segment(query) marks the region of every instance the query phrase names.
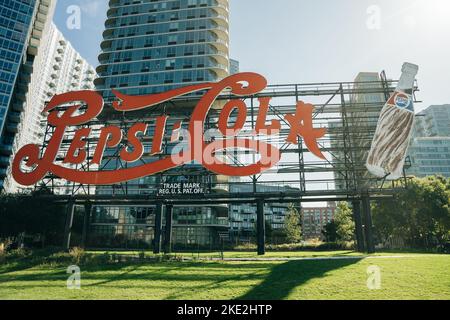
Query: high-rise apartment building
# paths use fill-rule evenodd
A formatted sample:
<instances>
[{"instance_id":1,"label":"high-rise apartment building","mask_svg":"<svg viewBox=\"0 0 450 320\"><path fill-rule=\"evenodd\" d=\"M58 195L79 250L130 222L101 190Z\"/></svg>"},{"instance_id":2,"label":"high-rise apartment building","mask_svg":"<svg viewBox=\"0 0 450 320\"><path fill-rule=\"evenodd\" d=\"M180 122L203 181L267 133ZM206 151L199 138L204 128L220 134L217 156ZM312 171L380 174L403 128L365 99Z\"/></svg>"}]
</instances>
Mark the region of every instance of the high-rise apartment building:
<instances>
[{"instance_id":1,"label":"high-rise apartment building","mask_svg":"<svg viewBox=\"0 0 450 320\"><path fill-rule=\"evenodd\" d=\"M450 177L450 105L434 105L417 114L413 137L408 154L411 162L411 167L407 169L407 173L418 177L422 177L434 175L441 175L446 177Z\"/></svg>"},{"instance_id":2,"label":"high-rise apartment building","mask_svg":"<svg viewBox=\"0 0 450 320\"><path fill-rule=\"evenodd\" d=\"M335 173L336 188L342 190L356 188L364 188L368 187L367 182L371 177L365 166L365 163L368 155L381 111L386 101L382 82L379 74L375 72L361 72L355 78L353 87L354 93L351 95L350 100L345 102L345 118L347 119L348 133L345 132L342 120L336 120L329 122L329 130L331 137L331 145L334 157L333 162L336 168L342 169L342 173ZM351 143L353 151L349 154L344 154L344 135L348 135L347 140ZM351 160L354 168L355 177L344 174Z\"/></svg>"},{"instance_id":3,"label":"high-rise apartment building","mask_svg":"<svg viewBox=\"0 0 450 320\"><path fill-rule=\"evenodd\" d=\"M450 137L415 137L412 142L408 153L411 161L411 166L406 171L408 175L413 175L417 177L423 177L435 175L440 175L446 177L450 177Z\"/></svg>"},{"instance_id":4,"label":"high-rise apartment building","mask_svg":"<svg viewBox=\"0 0 450 320\"><path fill-rule=\"evenodd\" d=\"M417 114L414 132L414 136L421 137L450 137L450 103L445 105L435 105L431 106Z\"/></svg>"},{"instance_id":5,"label":"high-rise apartment building","mask_svg":"<svg viewBox=\"0 0 450 320\"><path fill-rule=\"evenodd\" d=\"M98 77L95 81L96 89L102 93L106 104L106 108L102 119L111 123L123 121L133 121L134 114L126 114L127 119L118 119L109 106L111 101L115 99L112 89L128 95L140 95L157 93L184 86L207 82L216 82L230 75L228 21L228 0L174 0L150 1L110 0L99 59L100 65L97 69ZM155 216L155 205L141 206L130 203L128 207L108 206L100 206L94 207L91 220L89 241L91 246L132 247L150 247L154 238ZM228 232L228 208L225 204L193 207L173 207L173 245L208 246L219 242L218 232ZM217 185L219 177L208 174L198 165L190 164L175 172L167 172L161 175L147 177L130 182L123 186L103 186L96 189L97 194L155 194L161 182L195 182L207 185L209 192L217 192ZM182 121L186 126L194 104L181 102L170 105L171 115L165 127L172 128L176 121ZM105 151L105 158L100 167L104 170L114 170L120 167L139 165L135 163L124 163L119 159L111 160L117 152L114 148ZM144 140L144 161L151 162L156 158L150 155L152 139ZM154 124L150 122L146 136L153 137ZM163 149L169 154L171 146L166 145Z\"/></svg>"},{"instance_id":6,"label":"high-rise apartment building","mask_svg":"<svg viewBox=\"0 0 450 320\"><path fill-rule=\"evenodd\" d=\"M22 113L21 120L18 131L15 137L11 154L15 154L19 149L25 145L35 143L42 144L47 137L44 136L47 123L46 118L42 113L45 103L49 101L55 95L71 91L84 90L94 90L93 82L96 76L95 69L89 65L65 38L53 23L49 23L42 38L39 53L35 58L34 69L30 78L29 87L26 97L26 106ZM26 189L16 183L12 177L10 168L8 169L5 181L5 190L8 192L24 191ZM62 193L67 191L62 185L57 187L54 192ZM59 180L54 183L62 184L62 180Z\"/></svg>"},{"instance_id":7,"label":"high-rise apartment building","mask_svg":"<svg viewBox=\"0 0 450 320\"><path fill-rule=\"evenodd\" d=\"M0 190L4 189L5 185L4 180L8 173L16 136L24 124L23 118L23 112L29 108L30 101L26 100L30 89L29 84L36 65L35 61L41 46L42 39L45 35L45 30L53 16L55 1L49 0L1 0L0 5L0 123Z\"/></svg>"},{"instance_id":8,"label":"high-rise apartment building","mask_svg":"<svg viewBox=\"0 0 450 320\"><path fill-rule=\"evenodd\" d=\"M232 59L230 59L230 73L231 75L236 74L240 72L240 65L239 61Z\"/></svg>"},{"instance_id":9,"label":"high-rise apartment building","mask_svg":"<svg viewBox=\"0 0 450 320\"><path fill-rule=\"evenodd\" d=\"M332 221L335 217L336 207L335 203L328 203L328 207L316 207L302 208L302 235L304 240L313 239L323 239L323 230L326 225Z\"/></svg>"},{"instance_id":10,"label":"high-rise apartment building","mask_svg":"<svg viewBox=\"0 0 450 320\"><path fill-rule=\"evenodd\" d=\"M354 89L356 90L355 94L351 97L351 108L347 115L348 116L351 133L350 132L352 146L355 150L352 155L356 170L356 179L359 185L358 188L365 188L371 185L364 182L373 177L368 171L365 166L372 142L376 129L382 108L386 102L386 97L383 91L383 84L379 74L375 72L360 72L354 80L355 84ZM378 89L379 93L375 93ZM366 90L370 92L363 92Z\"/></svg>"},{"instance_id":11,"label":"high-rise apartment building","mask_svg":"<svg viewBox=\"0 0 450 320\"><path fill-rule=\"evenodd\" d=\"M230 237L233 241L249 241L256 236L257 206L254 204L229 204L230 231ZM265 221L270 226L273 231L282 231L285 225L286 216L289 210L290 203L266 203L264 209ZM258 192L264 193L287 192L296 190L297 189L285 186L263 185L265 186L258 186ZM253 185L244 183L241 184L234 182L230 188L233 193L251 193L253 189Z\"/></svg>"},{"instance_id":12,"label":"high-rise apartment building","mask_svg":"<svg viewBox=\"0 0 450 320\"><path fill-rule=\"evenodd\" d=\"M105 100L113 99L112 88L126 94L137 95L156 93L195 83L217 81L229 75L228 0L183 0L147 1L111 0L101 46L102 52L99 57L100 65L97 69L99 77L95 82L97 89L102 92Z\"/></svg>"}]
</instances>

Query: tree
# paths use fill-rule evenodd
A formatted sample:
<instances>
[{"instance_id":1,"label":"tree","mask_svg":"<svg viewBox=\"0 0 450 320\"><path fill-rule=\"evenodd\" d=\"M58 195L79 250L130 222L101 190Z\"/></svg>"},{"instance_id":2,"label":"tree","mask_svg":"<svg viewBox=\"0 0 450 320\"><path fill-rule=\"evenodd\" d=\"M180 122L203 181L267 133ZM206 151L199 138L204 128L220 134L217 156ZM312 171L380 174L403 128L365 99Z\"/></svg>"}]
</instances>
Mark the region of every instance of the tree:
<instances>
[{"instance_id":1,"label":"tree","mask_svg":"<svg viewBox=\"0 0 450 320\"><path fill-rule=\"evenodd\" d=\"M339 202L336 211L335 216L336 230L337 240L342 242L351 241L354 239L355 225L353 218L353 213L347 202Z\"/></svg>"},{"instance_id":2,"label":"tree","mask_svg":"<svg viewBox=\"0 0 450 320\"><path fill-rule=\"evenodd\" d=\"M272 225L268 220L265 220L265 234L267 238L271 238L273 234L273 230Z\"/></svg>"},{"instance_id":3,"label":"tree","mask_svg":"<svg viewBox=\"0 0 450 320\"><path fill-rule=\"evenodd\" d=\"M15 237L22 233L33 235L41 235L47 240L47 244L56 244L61 243L64 230L65 214L65 210L64 206L56 204L50 199L39 197L45 193L40 192L39 194L25 195L0 195L0 238L4 238Z\"/></svg>"},{"instance_id":4,"label":"tree","mask_svg":"<svg viewBox=\"0 0 450 320\"><path fill-rule=\"evenodd\" d=\"M450 242L450 179L446 179L442 177L428 177L423 179L415 178L410 182L407 189L395 195L394 199L385 201L380 201L376 202L373 208L373 220L376 227L377 235L381 240L385 241L392 237L401 238L408 244L415 247L424 247L428 248L444 244Z\"/></svg>"},{"instance_id":5,"label":"tree","mask_svg":"<svg viewBox=\"0 0 450 320\"><path fill-rule=\"evenodd\" d=\"M284 225L284 232L286 237L286 241L290 243L297 243L301 241L301 220L300 215L297 209L291 204L287 212Z\"/></svg>"},{"instance_id":6,"label":"tree","mask_svg":"<svg viewBox=\"0 0 450 320\"><path fill-rule=\"evenodd\" d=\"M324 235L326 243L327 242L336 242L337 240L337 226L334 220L330 221L332 222L327 223L324 227L322 231L323 236Z\"/></svg>"}]
</instances>

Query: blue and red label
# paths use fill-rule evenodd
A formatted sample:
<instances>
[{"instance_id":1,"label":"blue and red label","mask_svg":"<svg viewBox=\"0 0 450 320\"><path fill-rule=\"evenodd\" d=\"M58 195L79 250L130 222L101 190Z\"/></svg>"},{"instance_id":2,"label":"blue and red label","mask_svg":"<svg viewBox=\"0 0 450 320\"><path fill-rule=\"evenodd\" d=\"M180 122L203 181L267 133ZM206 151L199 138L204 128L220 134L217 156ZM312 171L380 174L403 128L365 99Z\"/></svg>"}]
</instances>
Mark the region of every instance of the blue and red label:
<instances>
[{"instance_id":1,"label":"blue and red label","mask_svg":"<svg viewBox=\"0 0 450 320\"><path fill-rule=\"evenodd\" d=\"M395 106L401 109L407 110L411 112L414 112L413 100L411 96L405 93L401 92L395 92L392 97L389 99L388 104L391 105Z\"/></svg>"}]
</instances>

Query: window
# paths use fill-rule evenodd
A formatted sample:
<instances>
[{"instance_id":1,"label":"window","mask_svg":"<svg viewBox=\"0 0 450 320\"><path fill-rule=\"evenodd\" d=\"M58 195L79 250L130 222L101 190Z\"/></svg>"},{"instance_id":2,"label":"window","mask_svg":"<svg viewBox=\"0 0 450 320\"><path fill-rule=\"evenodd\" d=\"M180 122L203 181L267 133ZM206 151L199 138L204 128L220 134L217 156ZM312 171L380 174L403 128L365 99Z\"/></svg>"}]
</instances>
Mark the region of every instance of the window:
<instances>
[{"instance_id":1,"label":"window","mask_svg":"<svg viewBox=\"0 0 450 320\"><path fill-rule=\"evenodd\" d=\"M169 72L165 74L165 78L164 82L165 84L172 83L173 83L174 79L174 74L173 72Z\"/></svg>"},{"instance_id":2,"label":"window","mask_svg":"<svg viewBox=\"0 0 450 320\"><path fill-rule=\"evenodd\" d=\"M178 23L171 23L169 28L169 32L173 32L178 31L179 25Z\"/></svg>"},{"instance_id":3,"label":"window","mask_svg":"<svg viewBox=\"0 0 450 320\"><path fill-rule=\"evenodd\" d=\"M170 37L169 35L168 41L168 45L172 45L177 44L178 36L176 35L171 35Z\"/></svg>"},{"instance_id":4,"label":"window","mask_svg":"<svg viewBox=\"0 0 450 320\"><path fill-rule=\"evenodd\" d=\"M170 48L169 48L167 53L167 57L175 57L176 55L176 48L172 47Z\"/></svg>"},{"instance_id":5,"label":"window","mask_svg":"<svg viewBox=\"0 0 450 320\"><path fill-rule=\"evenodd\" d=\"M168 70L173 70L175 67L175 59L169 59L171 60L166 60L165 69Z\"/></svg>"}]
</instances>

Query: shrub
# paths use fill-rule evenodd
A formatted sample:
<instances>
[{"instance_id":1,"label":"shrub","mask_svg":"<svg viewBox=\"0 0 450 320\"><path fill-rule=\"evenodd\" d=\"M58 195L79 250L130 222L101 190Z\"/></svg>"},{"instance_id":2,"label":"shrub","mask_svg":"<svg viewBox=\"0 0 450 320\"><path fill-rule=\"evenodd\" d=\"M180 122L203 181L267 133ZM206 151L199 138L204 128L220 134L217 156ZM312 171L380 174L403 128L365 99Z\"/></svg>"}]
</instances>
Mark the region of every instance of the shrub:
<instances>
[{"instance_id":1,"label":"shrub","mask_svg":"<svg viewBox=\"0 0 450 320\"><path fill-rule=\"evenodd\" d=\"M325 242L315 241L308 243L302 243L280 244L275 245L273 244L266 244L266 249L270 251L318 251L341 250L352 250L354 247L354 242L338 242L340 243L332 242ZM255 251L258 247L254 244L245 244L234 247L232 250L239 251Z\"/></svg>"},{"instance_id":2,"label":"shrub","mask_svg":"<svg viewBox=\"0 0 450 320\"><path fill-rule=\"evenodd\" d=\"M71 253L63 252L59 251L52 254L51 254L43 259L42 258L42 263L44 263L52 265L67 265L73 263L73 257L69 254ZM38 257L35 258L38 259Z\"/></svg>"},{"instance_id":3,"label":"shrub","mask_svg":"<svg viewBox=\"0 0 450 320\"><path fill-rule=\"evenodd\" d=\"M7 259L13 259L11 260L17 259L21 259L29 257L31 255L31 251L27 249L21 248L13 250L10 250L12 251L6 253L5 255Z\"/></svg>"},{"instance_id":4,"label":"shrub","mask_svg":"<svg viewBox=\"0 0 450 320\"><path fill-rule=\"evenodd\" d=\"M73 247L69 252L69 254L72 258L72 262L77 265L80 265L83 261L85 257L85 252L83 248L77 247Z\"/></svg>"},{"instance_id":5,"label":"shrub","mask_svg":"<svg viewBox=\"0 0 450 320\"><path fill-rule=\"evenodd\" d=\"M110 255L109 252L106 252L100 255L95 255L93 259L92 258L92 263L101 265L110 263L112 260L114 263L115 258L114 255Z\"/></svg>"}]
</instances>

